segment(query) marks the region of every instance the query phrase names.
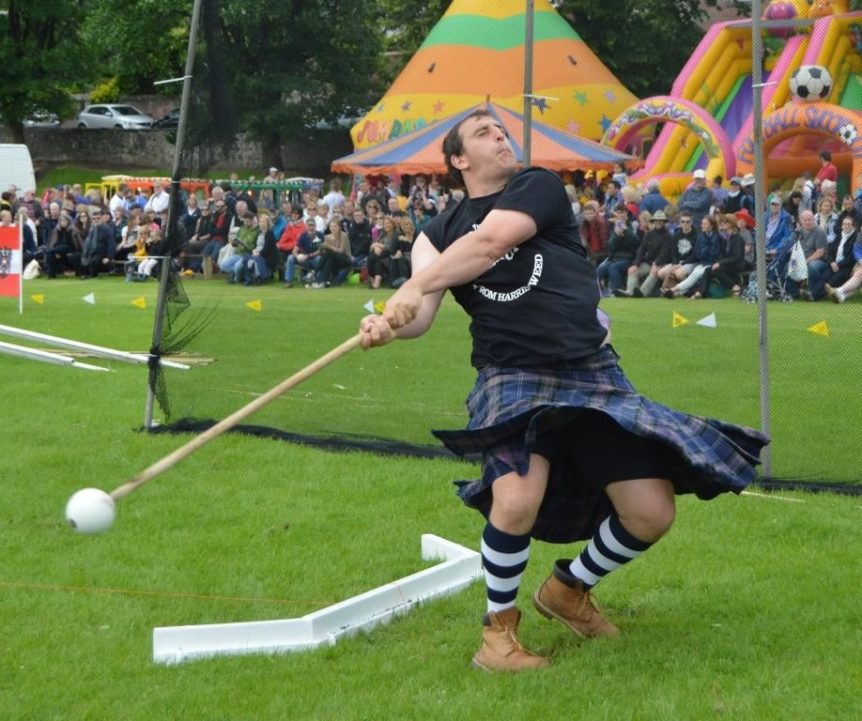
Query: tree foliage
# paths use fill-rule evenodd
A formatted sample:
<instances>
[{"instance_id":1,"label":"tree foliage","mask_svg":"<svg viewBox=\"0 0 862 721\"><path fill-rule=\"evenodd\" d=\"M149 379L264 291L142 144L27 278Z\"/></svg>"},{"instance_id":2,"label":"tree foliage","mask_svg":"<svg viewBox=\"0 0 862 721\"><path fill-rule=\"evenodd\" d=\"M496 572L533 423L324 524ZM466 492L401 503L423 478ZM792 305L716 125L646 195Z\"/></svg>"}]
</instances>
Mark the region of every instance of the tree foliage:
<instances>
[{"instance_id":1,"label":"tree foliage","mask_svg":"<svg viewBox=\"0 0 862 721\"><path fill-rule=\"evenodd\" d=\"M5 26L0 42L0 117L15 142L23 142L22 121L36 111L49 111L61 117L71 114L74 108L70 95L80 77L86 77L89 59L76 31L83 3L73 0L10 0L7 4L7 15L0 18L0 25Z\"/></svg>"},{"instance_id":2,"label":"tree foliage","mask_svg":"<svg viewBox=\"0 0 862 721\"><path fill-rule=\"evenodd\" d=\"M615 0L611 2L594 0L561 0L558 10L571 24L588 45L627 88L640 97L666 93L680 70L703 35L702 23L708 17L704 7L715 7L718 0Z\"/></svg>"}]
</instances>

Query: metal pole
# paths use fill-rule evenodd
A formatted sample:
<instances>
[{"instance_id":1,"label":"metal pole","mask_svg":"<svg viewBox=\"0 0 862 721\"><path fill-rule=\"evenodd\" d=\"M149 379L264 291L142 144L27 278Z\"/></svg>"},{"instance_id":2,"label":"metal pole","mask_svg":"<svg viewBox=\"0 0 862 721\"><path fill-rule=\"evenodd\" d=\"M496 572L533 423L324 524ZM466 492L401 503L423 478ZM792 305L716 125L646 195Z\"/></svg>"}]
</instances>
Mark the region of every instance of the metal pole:
<instances>
[{"instance_id":1,"label":"metal pole","mask_svg":"<svg viewBox=\"0 0 862 721\"><path fill-rule=\"evenodd\" d=\"M760 416L761 430L769 436L771 429L768 331L766 287L765 218L766 214L765 189L765 171L763 143L763 119L762 96L763 81L762 66L763 52L762 29L762 0L752 0L752 69L755 199L755 215L756 221L755 232L757 297L759 321L759 368L760 390ZM766 447L763 452L763 472L766 477L770 477L772 473L771 445Z\"/></svg>"},{"instance_id":2,"label":"metal pole","mask_svg":"<svg viewBox=\"0 0 862 721\"><path fill-rule=\"evenodd\" d=\"M523 157L524 167L529 167L531 163L531 135L533 88L533 56L534 34L534 0L526 0L525 24L524 69L524 94Z\"/></svg>"},{"instance_id":3,"label":"metal pole","mask_svg":"<svg viewBox=\"0 0 862 721\"><path fill-rule=\"evenodd\" d=\"M181 100L179 121L177 130L168 215L167 228L163 241L169 249L175 235L179 213L179 194L182 164L182 155L187 123L198 31L203 0L194 0L191 18L185 70ZM162 262L158 295L156 305L152 345L153 349L160 344L164 323L164 317L169 279L171 259L166 257ZM148 429L153 426L153 412L155 395L154 390L148 382L144 427Z\"/></svg>"}]
</instances>

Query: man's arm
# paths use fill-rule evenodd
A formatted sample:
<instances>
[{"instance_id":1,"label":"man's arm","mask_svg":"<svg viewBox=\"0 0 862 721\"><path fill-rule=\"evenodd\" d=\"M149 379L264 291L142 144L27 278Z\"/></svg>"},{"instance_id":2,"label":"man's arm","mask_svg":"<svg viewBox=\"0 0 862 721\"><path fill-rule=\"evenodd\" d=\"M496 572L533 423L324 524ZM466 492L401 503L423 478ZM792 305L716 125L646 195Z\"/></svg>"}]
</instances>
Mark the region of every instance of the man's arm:
<instances>
[{"instance_id":1,"label":"man's arm","mask_svg":"<svg viewBox=\"0 0 862 721\"><path fill-rule=\"evenodd\" d=\"M421 297L419 309L412 321L400 328L398 332L398 338L405 339L419 337L429 329L435 317L444 293L443 290L426 294ZM369 315L361 321L362 347L366 348L385 344L395 339L395 333L384 316ZM413 244L411 256L412 271L416 275L435 262L441 255L424 234L420 234Z\"/></svg>"}]
</instances>

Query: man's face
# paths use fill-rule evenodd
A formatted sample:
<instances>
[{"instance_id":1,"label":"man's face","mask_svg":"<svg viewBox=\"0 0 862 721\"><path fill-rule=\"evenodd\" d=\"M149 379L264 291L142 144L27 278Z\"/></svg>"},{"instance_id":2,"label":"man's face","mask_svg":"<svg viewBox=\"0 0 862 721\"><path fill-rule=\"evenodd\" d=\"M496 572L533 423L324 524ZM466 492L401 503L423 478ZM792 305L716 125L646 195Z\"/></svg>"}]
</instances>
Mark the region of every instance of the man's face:
<instances>
[{"instance_id":1,"label":"man's face","mask_svg":"<svg viewBox=\"0 0 862 721\"><path fill-rule=\"evenodd\" d=\"M681 216L679 221L681 229L685 233L689 232L692 228L692 218L685 216Z\"/></svg>"},{"instance_id":2,"label":"man's face","mask_svg":"<svg viewBox=\"0 0 862 721\"><path fill-rule=\"evenodd\" d=\"M308 233L312 234L316 233L316 226L315 221L311 220L306 222L306 228Z\"/></svg>"},{"instance_id":3,"label":"man's face","mask_svg":"<svg viewBox=\"0 0 862 721\"><path fill-rule=\"evenodd\" d=\"M463 171L468 170L479 175L513 171L518 165L509 139L501 125L491 116L469 117L461 126L459 132L464 147L461 156L454 156L455 167Z\"/></svg>"},{"instance_id":4,"label":"man's face","mask_svg":"<svg viewBox=\"0 0 862 721\"><path fill-rule=\"evenodd\" d=\"M849 235L854 231L855 227L853 221L850 217L845 217L842 221L842 233Z\"/></svg>"},{"instance_id":5,"label":"man's face","mask_svg":"<svg viewBox=\"0 0 862 721\"><path fill-rule=\"evenodd\" d=\"M397 198L389 198L387 203L389 210L393 213L399 210L399 204Z\"/></svg>"},{"instance_id":6,"label":"man's face","mask_svg":"<svg viewBox=\"0 0 862 721\"><path fill-rule=\"evenodd\" d=\"M364 222L365 218L364 213L360 210L355 210L353 214L354 223L355 222L360 224Z\"/></svg>"},{"instance_id":7,"label":"man's face","mask_svg":"<svg viewBox=\"0 0 862 721\"><path fill-rule=\"evenodd\" d=\"M815 226L814 214L809 211L804 211L806 212L801 213L799 217L800 223L803 229L808 231L812 230Z\"/></svg>"}]
</instances>

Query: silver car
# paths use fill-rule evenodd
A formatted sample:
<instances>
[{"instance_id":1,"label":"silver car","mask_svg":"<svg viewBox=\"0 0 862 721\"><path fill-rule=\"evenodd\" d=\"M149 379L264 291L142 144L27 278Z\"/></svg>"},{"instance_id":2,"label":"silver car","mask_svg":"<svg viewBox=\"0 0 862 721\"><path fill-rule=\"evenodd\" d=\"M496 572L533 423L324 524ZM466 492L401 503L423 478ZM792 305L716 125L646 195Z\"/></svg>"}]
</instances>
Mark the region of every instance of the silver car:
<instances>
[{"instance_id":1,"label":"silver car","mask_svg":"<svg viewBox=\"0 0 862 721\"><path fill-rule=\"evenodd\" d=\"M151 128L154 120L151 116L145 114L133 106L120 104L94 104L86 107L78 116L77 127L95 129L107 128L128 129L146 129Z\"/></svg>"}]
</instances>

